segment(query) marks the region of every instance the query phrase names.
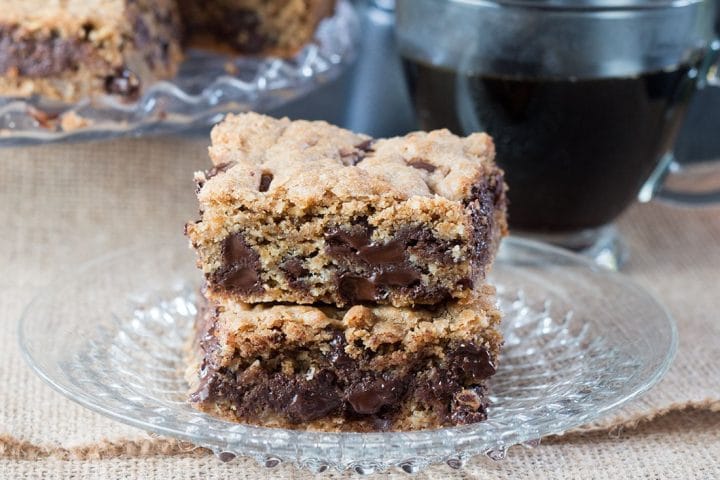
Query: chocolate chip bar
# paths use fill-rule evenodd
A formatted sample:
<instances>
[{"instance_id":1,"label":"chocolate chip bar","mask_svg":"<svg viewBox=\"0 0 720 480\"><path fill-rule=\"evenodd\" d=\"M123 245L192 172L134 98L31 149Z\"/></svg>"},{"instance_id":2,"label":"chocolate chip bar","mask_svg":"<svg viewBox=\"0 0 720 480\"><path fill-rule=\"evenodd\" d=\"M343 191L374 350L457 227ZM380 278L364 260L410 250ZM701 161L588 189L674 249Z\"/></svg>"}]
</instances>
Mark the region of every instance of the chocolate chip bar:
<instances>
[{"instance_id":1,"label":"chocolate chip bar","mask_svg":"<svg viewBox=\"0 0 720 480\"><path fill-rule=\"evenodd\" d=\"M73 102L85 97L109 93L125 99L135 99L145 87L156 80L172 77L175 73L181 58L179 34L180 26L175 4L170 0L70 0L63 2L51 2L35 0L3 2L0 12L0 95L22 97L38 95L51 99Z\"/></svg>"},{"instance_id":2,"label":"chocolate chip bar","mask_svg":"<svg viewBox=\"0 0 720 480\"><path fill-rule=\"evenodd\" d=\"M396 308L388 306L355 306L347 309L325 306L243 304L226 295L212 295L199 314L195 338L190 348L190 366L187 377L191 385L190 401L199 409L233 421L275 427L332 431L415 430L478 422L486 419L487 397L486 380L494 374L501 338L497 328L501 316L495 306L493 287L481 286L474 300L453 302L435 309Z\"/></svg>"},{"instance_id":3,"label":"chocolate chip bar","mask_svg":"<svg viewBox=\"0 0 720 480\"><path fill-rule=\"evenodd\" d=\"M178 3L183 19L189 44L194 47L207 48L218 50L229 50L245 54L267 54L286 57L292 56L311 40L320 21L333 13L335 0L288 0L278 1L256 0L212 0L203 2L196 0L179 0Z\"/></svg>"},{"instance_id":4,"label":"chocolate chip bar","mask_svg":"<svg viewBox=\"0 0 720 480\"><path fill-rule=\"evenodd\" d=\"M472 298L474 289L483 284L499 241L507 231L505 214L506 200L502 171L495 165L492 138L479 132L462 139L445 130L412 133L399 138L373 139L322 122L292 121L250 113L230 116L212 130L210 156L214 165L209 171L196 173L201 220L186 225L186 233L197 252L199 266L204 272L210 292L233 295L242 303L285 302L300 304L323 303L341 308L359 303L405 307L429 305Z\"/></svg>"}]
</instances>

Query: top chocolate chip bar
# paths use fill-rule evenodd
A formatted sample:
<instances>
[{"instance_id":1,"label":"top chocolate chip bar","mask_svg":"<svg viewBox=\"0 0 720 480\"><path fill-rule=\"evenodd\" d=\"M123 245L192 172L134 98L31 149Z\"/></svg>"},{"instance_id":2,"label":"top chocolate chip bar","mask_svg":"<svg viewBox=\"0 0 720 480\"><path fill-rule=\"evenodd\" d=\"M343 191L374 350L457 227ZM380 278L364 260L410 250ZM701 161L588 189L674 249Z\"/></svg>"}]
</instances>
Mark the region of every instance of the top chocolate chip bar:
<instances>
[{"instance_id":1,"label":"top chocolate chip bar","mask_svg":"<svg viewBox=\"0 0 720 480\"><path fill-rule=\"evenodd\" d=\"M502 171L494 163L494 144L489 136L480 132L461 139L446 130L412 133L402 137L376 140L322 122L292 121L250 113L229 116L212 130L210 156L214 165L209 171L196 174L201 219L186 226L186 232L198 254L198 264L206 276L210 292L231 293L244 302L328 303L341 307L360 303L389 304L394 306L433 305L452 299L468 298L485 277L501 237L506 234L505 188Z\"/></svg>"}]
</instances>

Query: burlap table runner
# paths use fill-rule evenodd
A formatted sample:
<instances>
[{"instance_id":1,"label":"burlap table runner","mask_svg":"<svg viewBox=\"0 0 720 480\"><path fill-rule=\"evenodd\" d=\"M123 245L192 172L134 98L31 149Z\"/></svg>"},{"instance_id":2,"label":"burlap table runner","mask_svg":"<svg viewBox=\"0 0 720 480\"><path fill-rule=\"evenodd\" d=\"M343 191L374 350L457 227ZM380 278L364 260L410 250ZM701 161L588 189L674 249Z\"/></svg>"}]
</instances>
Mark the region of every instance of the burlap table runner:
<instances>
[{"instance_id":1,"label":"burlap table runner","mask_svg":"<svg viewBox=\"0 0 720 480\"><path fill-rule=\"evenodd\" d=\"M0 478L68 477L73 474L105 478L220 478L231 473L234 478L292 478L305 475L287 467L268 472L245 460L222 465L204 451L192 450L171 440L156 438L83 409L50 389L26 367L16 342L17 319L38 288L47 284L61 271L105 253L154 238L158 232L182 232L183 223L196 212L190 172L207 166L206 137L131 140L7 149L0 150ZM645 396L585 431L547 440L537 449L514 448L505 461L495 465L476 458L461 475L465 478L515 478L540 474L562 478L587 478L643 472L649 478L683 476L701 478L720 478L717 461L720 451L720 320L720 208L684 209L654 203L633 207L621 220L621 229L633 253L625 272L662 299L677 321L681 338L678 356L666 378ZM432 470L448 476L450 469ZM602 473L591 465L604 465ZM640 422L663 415L651 422Z\"/></svg>"}]
</instances>

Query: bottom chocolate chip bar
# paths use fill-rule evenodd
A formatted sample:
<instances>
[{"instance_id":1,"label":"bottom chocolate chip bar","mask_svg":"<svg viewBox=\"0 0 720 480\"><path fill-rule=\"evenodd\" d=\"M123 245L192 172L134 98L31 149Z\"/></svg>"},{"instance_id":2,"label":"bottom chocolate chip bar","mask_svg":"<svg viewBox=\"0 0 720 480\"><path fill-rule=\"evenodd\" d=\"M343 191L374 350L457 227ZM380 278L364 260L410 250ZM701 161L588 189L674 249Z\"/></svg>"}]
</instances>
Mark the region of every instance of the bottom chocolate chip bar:
<instances>
[{"instance_id":1,"label":"bottom chocolate chip bar","mask_svg":"<svg viewBox=\"0 0 720 480\"><path fill-rule=\"evenodd\" d=\"M188 379L191 385L190 401L199 409L234 421L278 427L332 431L415 430L479 422L486 418L487 398L486 380L495 373L495 364L502 339L498 329L500 314L495 307L493 287L483 286L472 300L452 303L434 310L426 309L355 306L349 309L318 306L288 305L249 305L216 295L199 312L194 340L191 346Z\"/></svg>"}]
</instances>

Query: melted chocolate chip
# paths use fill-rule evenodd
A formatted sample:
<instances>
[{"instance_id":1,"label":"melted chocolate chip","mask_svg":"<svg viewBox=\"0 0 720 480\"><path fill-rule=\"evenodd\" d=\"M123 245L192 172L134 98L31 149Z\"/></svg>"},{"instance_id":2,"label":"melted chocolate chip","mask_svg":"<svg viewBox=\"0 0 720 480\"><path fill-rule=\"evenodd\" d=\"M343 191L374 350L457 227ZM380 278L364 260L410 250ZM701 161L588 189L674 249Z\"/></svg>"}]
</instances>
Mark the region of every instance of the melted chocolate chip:
<instances>
[{"instance_id":1,"label":"melted chocolate chip","mask_svg":"<svg viewBox=\"0 0 720 480\"><path fill-rule=\"evenodd\" d=\"M416 157L407 161L406 164L414 168L424 170L430 173L432 173L438 168L432 164L425 160L418 157Z\"/></svg>"},{"instance_id":2,"label":"melted chocolate chip","mask_svg":"<svg viewBox=\"0 0 720 480\"><path fill-rule=\"evenodd\" d=\"M488 351L484 348L473 343L461 343L454 348L449 354L451 368L453 368L464 377L466 381L477 383L482 380L486 379L495 374L495 366L490 356Z\"/></svg>"},{"instance_id":3,"label":"melted chocolate chip","mask_svg":"<svg viewBox=\"0 0 720 480\"><path fill-rule=\"evenodd\" d=\"M291 280L295 281L299 279L308 275L309 271L304 267L303 262L299 259L293 257L281 263L280 267L288 276Z\"/></svg>"},{"instance_id":4,"label":"melted chocolate chip","mask_svg":"<svg viewBox=\"0 0 720 480\"><path fill-rule=\"evenodd\" d=\"M262 173L259 186L259 191L262 192L267 192L274 177L271 173L264 172L266 173Z\"/></svg>"},{"instance_id":5,"label":"melted chocolate chip","mask_svg":"<svg viewBox=\"0 0 720 480\"><path fill-rule=\"evenodd\" d=\"M325 239L329 249L334 250L341 254L349 247L353 250L357 250L369 244L371 236L371 231L369 225L362 223L352 225L348 228L341 229L336 227L329 230L325 235Z\"/></svg>"},{"instance_id":6,"label":"melted chocolate chip","mask_svg":"<svg viewBox=\"0 0 720 480\"><path fill-rule=\"evenodd\" d=\"M362 414L374 414L379 412L383 407L397 403L404 393L404 389L402 383L395 380L375 379L365 379L350 387L347 396L347 400L356 412Z\"/></svg>"},{"instance_id":7,"label":"melted chocolate chip","mask_svg":"<svg viewBox=\"0 0 720 480\"><path fill-rule=\"evenodd\" d=\"M358 164L364 160L368 153L373 152L372 146L375 140L371 139L368 139L354 146L353 150L349 151L341 151L340 154L345 163L354 166Z\"/></svg>"},{"instance_id":8,"label":"melted chocolate chip","mask_svg":"<svg viewBox=\"0 0 720 480\"><path fill-rule=\"evenodd\" d=\"M405 265L401 265L393 269L380 272L373 276L373 280L376 284L385 286L408 287L421 280L421 275L416 269Z\"/></svg>"},{"instance_id":9,"label":"melted chocolate chip","mask_svg":"<svg viewBox=\"0 0 720 480\"><path fill-rule=\"evenodd\" d=\"M373 244L364 246L358 249L357 255L363 260L368 263L376 265L401 262L405 260L405 248L401 241L395 240L384 244L379 245Z\"/></svg>"},{"instance_id":10,"label":"melted chocolate chip","mask_svg":"<svg viewBox=\"0 0 720 480\"><path fill-rule=\"evenodd\" d=\"M299 381L299 385L295 385L292 398L286 408L287 415L292 422L298 423L305 422L321 418L340 407L342 403L338 389L336 387L336 378L335 374L328 370L324 370L319 373L310 381Z\"/></svg>"},{"instance_id":11,"label":"melted chocolate chip","mask_svg":"<svg viewBox=\"0 0 720 480\"><path fill-rule=\"evenodd\" d=\"M308 286L304 280L309 274L308 270L304 265L303 261L295 257L293 257L286 260L280 264L280 268L284 273L291 287L300 290L308 290Z\"/></svg>"},{"instance_id":12,"label":"melted chocolate chip","mask_svg":"<svg viewBox=\"0 0 720 480\"><path fill-rule=\"evenodd\" d=\"M338 262L338 271L335 277L337 288L343 300L351 304L359 302L372 302L386 298L391 289L398 289L418 303L437 303L450 297L449 290L437 286L422 285L422 272L408 260L406 252L412 252L415 256L448 264L453 262L452 249L456 243L438 240L429 230L416 227L405 227L400 229L391 240L385 243L371 243L371 228L365 223L343 228L336 227L329 230L325 237L326 241L325 252Z\"/></svg>"},{"instance_id":13,"label":"melted chocolate chip","mask_svg":"<svg viewBox=\"0 0 720 480\"><path fill-rule=\"evenodd\" d=\"M375 282L359 276L348 274L340 274L337 279L337 287L341 296L351 304L363 302L371 302L378 299L378 294Z\"/></svg>"},{"instance_id":14,"label":"melted chocolate chip","mask_svg":"<svg viewBox=\"0 0 720 480\"><path fill-rule=\"evenodd\" d=\"M260 283L260 266L259 255L248 246L240 232L235 232L224 239L222 246L223 265L212 274L212 282L223 288L241 294L261 293L264 289Z\"/></svg>"},{"instance_id":15,"label":"melted chocolate chip","mask_svg":"<svg viewBox=\"0 0 720 480\"><path fill-rule=\"evenodd\" d=\"M104 82L105 90L108 94L122 96L129 100L136 99L139 95L141 87L140 78L127 68L122 68L117 70L114 74L106 77Z\"/></svg>"},{"instance_id":16,"label":"melted chocolate chip","mask_svg":"<svg viewBox=\"0 0 720 480\"><path fill-rule=\"evenodd\" d=\"M333 337L329 343L331 348L331 349L326 355L327 358L334 367L342 371L348 371L354 369L356 366L356 361L351 358L345 351L347 344L344 334L340 331L335 331Z\"/></svg>"}]
</instances>

